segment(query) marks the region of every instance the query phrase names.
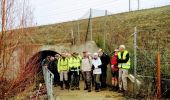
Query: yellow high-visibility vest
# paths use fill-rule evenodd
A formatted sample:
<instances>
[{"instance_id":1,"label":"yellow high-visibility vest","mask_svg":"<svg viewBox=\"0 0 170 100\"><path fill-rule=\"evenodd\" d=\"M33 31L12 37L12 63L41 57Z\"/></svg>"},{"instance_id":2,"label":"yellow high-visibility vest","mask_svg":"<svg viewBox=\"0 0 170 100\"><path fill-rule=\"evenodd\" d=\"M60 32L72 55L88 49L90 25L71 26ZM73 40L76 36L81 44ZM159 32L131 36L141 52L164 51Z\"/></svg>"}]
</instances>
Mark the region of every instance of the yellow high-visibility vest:
<instances>
[{"instance_id":1,"label":"yellow high-visibility vest","mask_svg":"<svg viewBox=\"0 0 170 100\"><path fill-rule=\"evenodd\" d=\"M73 64L74 68L76 68L80 67L81 63L81 59L78 57L74 58L73 59Z\"/></svg>"},{"instance_id":2,"label":"yellow high-visibility vest","mask_svg":"<svg viewBox=\"0 0 170 100\"><path fill-rule=\"evenodd\" d=\"M130 57L129 60L127 61L127 63L118 63L118 66L119 68L128 69L130 68ZM128 54L128 51L127 50L123 51L123 56L121 57L121 54L122 52L120 52L118 53L118 59L126 59L126 56ZM123 58L122 58L123 57Z\"/></svg>"},{"instance_id":3,"label":"yellow high-visibility vest","mask_svg":"<svg viewBox=\"0 0 170 100\"><path fill-rule=\"evenodd\" d=\"M59 58L58 63L58 67L57 65L58 70L57 68L58 72L63 71L68 71L69 70L68 65L68 59L67 58L63 59L64 58Z\"/></svg>"},{"instance_id":4,"label":"yellow high-visibility vest","mask_svg":"<svg viewBox=\"0 0 170 100\"><path fill-rule=\"evenodd\" d=\"M73 57L69 57L71 58L68 58L68 64L69 68L72 68L74 66Z\"/></svg>"}]
</instances>

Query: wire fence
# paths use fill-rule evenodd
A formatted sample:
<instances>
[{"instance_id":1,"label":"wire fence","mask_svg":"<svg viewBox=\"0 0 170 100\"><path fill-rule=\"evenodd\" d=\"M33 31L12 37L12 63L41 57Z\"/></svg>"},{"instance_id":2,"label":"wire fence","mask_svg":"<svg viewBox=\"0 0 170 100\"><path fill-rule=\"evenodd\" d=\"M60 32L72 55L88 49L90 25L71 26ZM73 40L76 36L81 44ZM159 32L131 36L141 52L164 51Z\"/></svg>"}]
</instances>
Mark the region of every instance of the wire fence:
<instances>
[{"instance_id":1,"label":"wire fence","mask_svg":"<svg viewBox=\"0 0 170 100\"><path fill-rule=\"evenodd\" d=\"M130 53L130 54L132 61L132 65L130 71L130 73L135 74L136 78L140 80L142 83L141 87L137 93L136 95L139 95L143 98L148 99L156 99L157 93L157 88L158 88L156 83L157 79L156 70L157 67L156 62L156 56L157 52L160 52L161 58L161 81L162 85L161 87L162 91L161 96L166 98L169 94L170 90L168 89L170 88L169 84L170 74L169 75L170 67L169 69L170 63L170 54L169 49L170 51L170 46L168 43L170 39L170 35L168 33L169 30L167 28L163 27L165 25L169 23L159 23L163 26L157 26L152 20L153 19L149 19L150 23L146 23L146 18L138 20L137 18L141 18L140 14L142 14L147 15L142 12L134 13L136 12L130 12L131 16L126 15L126 17L119 15L115 15L113 16L109 15L109 11L103 10L90 9L88 13L87 13L78 20L76 21L76 25L73 27L75 36L76 43L78 43L89 40L93 40L97 43L98 47L103 48L105 52L106 52L110 55L112 55L113 50L119 46L121 44L125 44ZM137 34L136 39L136 54L134 54L134 35L135 31ZM134 58L136 55L136 68L134 68ZM136 31L134 29L135 26L138 26ZM151 17L156 16L154 15L158 13L154 13ZM166 21L166 19L161 19L163 20L158 20L161 21ZM105 16L103 17L95 17L99 15L101 16ZM145 25L143 24L149 24L149 26ZM135 90L134 93L136 92Z\"/></svg>"}]
</instances>

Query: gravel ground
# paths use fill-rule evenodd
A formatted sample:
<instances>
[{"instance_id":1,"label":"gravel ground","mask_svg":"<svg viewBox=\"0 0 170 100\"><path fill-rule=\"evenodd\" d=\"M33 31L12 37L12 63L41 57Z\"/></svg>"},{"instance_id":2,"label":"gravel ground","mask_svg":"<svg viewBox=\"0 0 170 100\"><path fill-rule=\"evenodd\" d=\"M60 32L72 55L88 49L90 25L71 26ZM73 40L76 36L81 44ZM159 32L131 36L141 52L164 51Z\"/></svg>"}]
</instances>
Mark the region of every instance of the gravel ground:
<instances>
[{"instance_id":1,"label":"gravel ground","mask_svg":"<svg viewBox=\"0 0 170 100\"><path fill-rule=\"evenodd\" d=\"M109 91L108 89L103 91L97 92L95 92L93 88L92 92L88 92L84 90L82 89L84 89L83 85L84 85L82 81L81 80L80 89L81 90L72 90L74 91L68 90L60 90L60 87L58 86L54 88L54 95L56 98L56 100L122 100L126 98L122 97L122 94L115 92Z\"/></svg>"}]
</instances>

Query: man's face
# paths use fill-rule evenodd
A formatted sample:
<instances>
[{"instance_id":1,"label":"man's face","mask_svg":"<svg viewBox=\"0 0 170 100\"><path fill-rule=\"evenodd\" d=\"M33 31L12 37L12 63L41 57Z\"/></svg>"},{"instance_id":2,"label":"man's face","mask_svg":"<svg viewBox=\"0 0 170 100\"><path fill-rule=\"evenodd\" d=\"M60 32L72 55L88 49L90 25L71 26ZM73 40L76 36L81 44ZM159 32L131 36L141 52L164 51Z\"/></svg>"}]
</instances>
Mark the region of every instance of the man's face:
<instances>
[{"instance_id":1,"label":"man's face","mask_svg":"<svg viewBox=\"0 0 170 100\"><path fill-rule=\"evenodd\" d=\"M99 56L102 56L104 54L102 53L104 52L100 51L98 52Z\"/></svg>"},{"instance_id":2,"label":"man's face","mask_svg":"<svg viewBox=\"0 0 170 100\"><path fill-rule=\"evenodd\" d=\"M88 53L87 52L83 52L83 57L87 57L88 55Z\"/></svg>"},{"instance_id":3,"label":"man's face","mask_svg":"<svg viewBox=\"0 0 170 100\"><path fill-rule=\"evenodd\" d=\"M120 47L119 49L120 51L124 51L124 48Z\"/></svg>"},{"instance_id":4,"label":"man's face","mask_svg":"<svg viewBox=\"0 0 170 100\"><path fill-rule=\"evenodd\" d=\"M63 55L61 56L65 58L66 56L66 54L65 53L60 54Z\"/></svg>"},{"instance_id":5,"label":"man's face","mask_svg":"<svg viewBox=\"0 0 170 100\"><path fill-rule=\"evenodd\" d=\"M83 57L86 57L86 53L83 53Z\"/></svg>"},{"instance_id":6,"label":"man's face","mask_svg":"<svg viewBox=\"0 0 170 100\"><path fill-rule=\"evenodd\" d=\"M60 56L59 55L55 55L55 58L58 59L59 59Z\"/></svg>"},{"instance_id":7,"label":"man's face","mask_svg":"<svg viewBox=\"0 0 170 100\"><path fill-rule=\"evenodd\" d=\"M55 58L51 56L50 59L50 61L53 61L54 59Z\"/></svg>"},{"instance_id":8,"label":"man's face","mask_svg":"<svg viewBox=\"0 0 170 100\"><path fill-rule=\"evenodd\" d=\"M49 56L47 56L47 58L49 61L51 57Z\"/></svg>"}]
</instances>

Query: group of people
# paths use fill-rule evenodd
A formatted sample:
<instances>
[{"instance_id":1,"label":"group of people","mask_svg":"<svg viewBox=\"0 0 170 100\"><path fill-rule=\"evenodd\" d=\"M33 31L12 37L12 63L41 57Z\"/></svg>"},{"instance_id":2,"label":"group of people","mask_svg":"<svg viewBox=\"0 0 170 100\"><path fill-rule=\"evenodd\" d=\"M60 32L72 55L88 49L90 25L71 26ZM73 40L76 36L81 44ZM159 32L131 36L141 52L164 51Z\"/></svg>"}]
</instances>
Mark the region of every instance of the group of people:
<instances>
[{"instance_id":1,"label":"group of people","mask_svg":"<svg viewBox=\"0 0 170 100\"><path fill-rule=\"evenodd\" d=\"M82 55L81 57L79 53L75 52L71 54L71 53L62 52L61 54L56 54L55 57L50 56L46 56L48 57L42 61L41 65L48 68L54 75L54 85L60 84L61 90L64 90L64 84L66 89L76 90L80 90L79 84L81 74L84 81L84 90L86 90L90 93L93 85L95 87L95 91L98 92L107 88L107 83L106 85L107 77L107 68L108 64L111 64L112 80L112 88L109 90L121 92L125 95L127 94L127 80L128 70L130 67L130 61L129 52L126 50L124 45L120 45L119 48L114 50L114 54L111 58L105 53L104 53L102 49L99 49L97 53L92 54L86 51L82 52L83 57Z\"/></svg>"}]
</instances>

